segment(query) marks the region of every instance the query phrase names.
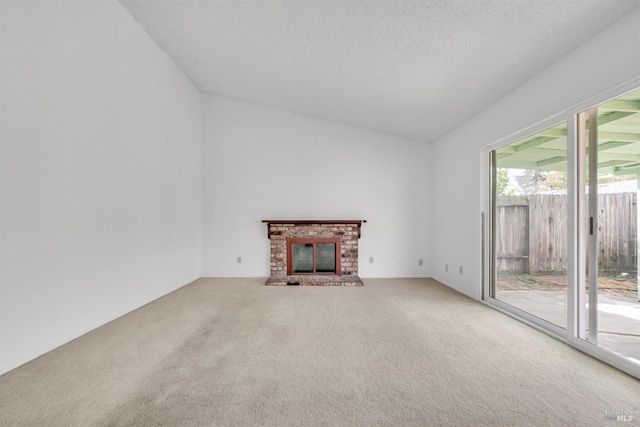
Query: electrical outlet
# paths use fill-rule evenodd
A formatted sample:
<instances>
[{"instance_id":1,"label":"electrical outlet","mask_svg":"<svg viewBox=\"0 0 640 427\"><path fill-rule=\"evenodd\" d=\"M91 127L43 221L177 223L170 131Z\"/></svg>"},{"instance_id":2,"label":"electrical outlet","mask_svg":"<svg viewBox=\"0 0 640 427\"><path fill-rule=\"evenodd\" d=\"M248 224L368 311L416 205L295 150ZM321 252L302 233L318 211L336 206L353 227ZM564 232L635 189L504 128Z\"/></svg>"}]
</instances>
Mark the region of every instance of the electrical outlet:
<instances>
[{"instance_id":1,"label":"electrical outlet","mask_svg":"<svg viewBox=\"0 0 640 427\"><path fill-rule=\"evenodd\" d=\"M419 259L418 261L418 265L421 266L423 266L423 259Z\"/></svg>"},{"instance_id":2,"label":"electrical outlet","mask_svg":"<svg viewBox=\"0 0 640 427\"><path fill-rule=\"evenodd\" d=\"M459 273L462 274L463 274L463 266L459 266Z\"/></svg>"},{"instance_id":3,"label":"electrical outlet","mask_svg":"<svg viewBox=\"0 0 640 427\"><path fill-rule=\"evenodd\" d=\"M445 264L445 272L448 272L449 271L448 264Z\"/></svg>"},{"instance_id":4,"label":"electrical outlet","mask_svg":"<svg viewBox=\"0 0 640 427\"><path fill-rule=\"evenodd\" d=\"M242 263L242 258L243 257L239 256L237 258L237 263Z\"/></svg>"},{"instance_id":5,"label":"electrical outlet","mask_svg":"<svg viewBox=\"0 0 640 427\"><path fill-rule=\"evenodd\" d=\"M371 256L369 258L369 263L373 263L374 262L374 258L375 257Z\"/></svg>"}]
</instances>

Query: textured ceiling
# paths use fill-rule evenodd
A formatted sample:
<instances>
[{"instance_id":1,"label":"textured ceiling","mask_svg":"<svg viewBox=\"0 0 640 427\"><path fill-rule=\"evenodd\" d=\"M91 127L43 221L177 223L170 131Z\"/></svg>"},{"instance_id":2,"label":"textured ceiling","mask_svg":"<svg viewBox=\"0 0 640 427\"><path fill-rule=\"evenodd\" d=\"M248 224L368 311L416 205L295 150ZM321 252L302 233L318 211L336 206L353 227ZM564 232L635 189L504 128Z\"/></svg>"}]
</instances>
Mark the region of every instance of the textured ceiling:
<instances>
[{"instance_id":1,"label":"textured ceiling","mask_svg":"<svg viewBox=\"0 0 640 427\"><path fill-rule=\"evenodd\" d=\"M432 142L497 100L638 6L639 0L326 0L121 0L122 4L202 91L274 107L313 117L339 122L428 142Z\"/></svg>"}]
</instances>

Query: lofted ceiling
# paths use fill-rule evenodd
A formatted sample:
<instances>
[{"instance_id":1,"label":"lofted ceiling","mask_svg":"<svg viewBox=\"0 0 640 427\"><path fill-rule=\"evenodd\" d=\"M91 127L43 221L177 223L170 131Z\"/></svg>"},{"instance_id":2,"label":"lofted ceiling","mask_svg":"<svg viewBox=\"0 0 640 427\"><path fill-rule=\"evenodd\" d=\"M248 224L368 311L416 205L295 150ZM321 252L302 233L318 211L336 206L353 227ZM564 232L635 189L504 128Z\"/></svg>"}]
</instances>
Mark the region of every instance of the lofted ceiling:
<instances>
[{"instance_id":1,"label":"lofted ceiling","mask_svg":"<svg viewBox=\"0 0 640 427\"><path fill-rule=\"evenodd\" d=\"M638 0L262 0L120 0L123 5L201 91L431 143L473 116L640 5Z\"/></svg>"}]
</instances>

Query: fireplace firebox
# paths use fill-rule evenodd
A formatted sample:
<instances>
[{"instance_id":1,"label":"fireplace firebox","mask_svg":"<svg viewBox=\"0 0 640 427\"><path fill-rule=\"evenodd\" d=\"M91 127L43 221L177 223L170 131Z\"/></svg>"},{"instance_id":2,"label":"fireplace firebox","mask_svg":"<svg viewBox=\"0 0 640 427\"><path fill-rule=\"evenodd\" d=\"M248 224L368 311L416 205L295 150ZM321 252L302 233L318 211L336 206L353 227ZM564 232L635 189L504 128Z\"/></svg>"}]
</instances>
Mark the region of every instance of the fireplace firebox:
<instances>
[{"instance_id":1,"label":"fireplace firebox","mask_svg":"<svg viewBox=\"0 0 640 427\"><path fill-rule=\"evenodd\" d=\"M358 240L361 234L361 226L366 220L263 220L267 224L270 243L270 263L271 275L267 281L266 285L351 286L362 286L362 281L358 276Z\"/></svg>"},{"instance_id":2,"label":"fireplace firebox","mask_svg":"<svg viewBox=\"0 0 640 427\"><path fill-rule=\"evenodd\" d=\"M288 262L287 275L298 274L327 274L340 275L341 271L340 266L341 262L340 253L340 239L323 238L309 239L292 238L287 240L287 258Z\"/></svg>"}]
</instances>

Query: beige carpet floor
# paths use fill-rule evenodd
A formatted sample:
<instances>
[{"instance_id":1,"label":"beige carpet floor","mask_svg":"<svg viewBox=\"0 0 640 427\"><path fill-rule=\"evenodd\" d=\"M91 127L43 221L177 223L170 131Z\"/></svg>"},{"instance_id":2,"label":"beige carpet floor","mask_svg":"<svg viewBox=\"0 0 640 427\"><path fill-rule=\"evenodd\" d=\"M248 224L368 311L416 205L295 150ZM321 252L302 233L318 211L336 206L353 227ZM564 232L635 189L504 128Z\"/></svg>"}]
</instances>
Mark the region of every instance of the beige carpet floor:
<instances>
[{"instance_id":1,"label":"beige carpet floor","mask_svg":"<svg viewBox=\"0 0 640 427\"><path fill-rule=\"evenodd\" d=\"M363 288L299 287L264 287L264 279L201 279L0 377L0 425L39 426L142 426L155 425L178 426L392 426L415 425L498 426L621 425L614 414L625 410L634 420L622 425L637 425L640 418L640 381L631 377L436 282L428 279L367 279Z\"/></svg>"}]
</instances>

